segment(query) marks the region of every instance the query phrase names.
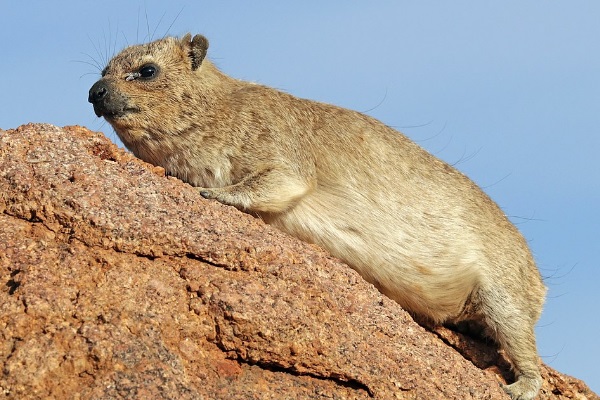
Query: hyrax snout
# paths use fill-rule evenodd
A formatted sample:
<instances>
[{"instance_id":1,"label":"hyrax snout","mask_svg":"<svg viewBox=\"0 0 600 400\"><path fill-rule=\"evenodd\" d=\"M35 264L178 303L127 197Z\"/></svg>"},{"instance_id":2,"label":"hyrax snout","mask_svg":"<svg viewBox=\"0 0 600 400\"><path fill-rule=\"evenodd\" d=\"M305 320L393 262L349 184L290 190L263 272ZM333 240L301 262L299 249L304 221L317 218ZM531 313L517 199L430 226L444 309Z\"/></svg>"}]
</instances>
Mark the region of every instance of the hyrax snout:
<instances>
[{"instance_id":1,"label":"hyrax snout","mask_svg":"<svg viewBox=\"0 0 600 400\"><path fill-rule=\"evenodd\" d=\"M413 314L436 323L475 320L485 323L514 366L517 380L504 388L515 399L534 399L541 385L534 331L546 291L524 238L499 208L479 187L457 170L423 150L405 136L370 117L351 110L298 98L258 84L244 82L224 75L205 57L209 42L201 35L188 35L180 39L171 37L127 48L110 61L88 96L97 115L105 117L125 144L137 157L165 168L167 172L199 188L199 194L260 216L264 221L303 240L320 245L350 265L366 279Z\"/></svg>"}]
</instances>

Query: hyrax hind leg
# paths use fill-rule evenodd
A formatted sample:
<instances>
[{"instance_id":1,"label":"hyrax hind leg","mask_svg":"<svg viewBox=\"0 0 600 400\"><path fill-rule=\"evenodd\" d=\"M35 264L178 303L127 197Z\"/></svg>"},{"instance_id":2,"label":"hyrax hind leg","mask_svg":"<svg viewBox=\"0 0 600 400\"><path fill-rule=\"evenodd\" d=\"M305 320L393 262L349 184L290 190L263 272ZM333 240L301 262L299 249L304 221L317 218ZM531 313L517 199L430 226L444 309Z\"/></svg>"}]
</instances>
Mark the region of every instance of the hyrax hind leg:
<instances>
[{"instance_id":1,"label":"hyrax hind leg","mask_svg":"<svg viewBox=\"0 0 600 400\"><path fill-rule=\"evenodd\" d=\"M512 364L515 372L516 381L509 385L503 385L503 389L514 399L523 400L531 400L535 398L541 386L542 381L541 377L534 333L534 326L536 321L532 320L529 310L524 309L501 287L496 286L491 290L482 288L480 292L481 308L485 316L486 322L501 347Z\"/></svg>"}]
</instances>

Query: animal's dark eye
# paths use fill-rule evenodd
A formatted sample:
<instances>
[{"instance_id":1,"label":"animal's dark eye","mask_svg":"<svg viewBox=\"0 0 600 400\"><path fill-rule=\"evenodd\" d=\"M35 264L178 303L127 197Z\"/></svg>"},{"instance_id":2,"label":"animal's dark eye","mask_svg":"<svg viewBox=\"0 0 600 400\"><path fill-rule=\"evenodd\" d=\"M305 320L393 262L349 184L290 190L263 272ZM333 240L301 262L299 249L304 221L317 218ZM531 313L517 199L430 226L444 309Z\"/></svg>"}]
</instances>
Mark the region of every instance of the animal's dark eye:
<instances>
[{"instance_id":1,"label":"animal's dark eye","mask_svg":"<svg viewBox=\"0 0 600 400\"><path fill-rule=\"evenodd\" d=\"M139 70L139 77L147 79L152 78L156 76L158 69L155 65L143 65Z\"/></svg>"}]
</instances>

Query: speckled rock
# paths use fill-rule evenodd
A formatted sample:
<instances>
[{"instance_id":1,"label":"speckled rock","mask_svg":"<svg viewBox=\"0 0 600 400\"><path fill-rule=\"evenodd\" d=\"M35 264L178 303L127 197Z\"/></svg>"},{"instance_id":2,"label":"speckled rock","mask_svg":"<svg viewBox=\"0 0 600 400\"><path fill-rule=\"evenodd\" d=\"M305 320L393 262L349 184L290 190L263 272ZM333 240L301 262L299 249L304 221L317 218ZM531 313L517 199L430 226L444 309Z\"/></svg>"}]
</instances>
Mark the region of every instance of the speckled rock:
<instances>
[{"instance_id":1,"label":"speckled rock","mask_svg":"<svg viewBox=\"0 0 600 400\"><path fill-rule=\"evenodd\" d=\"M0 134L0 394L12 399L507 399L497 383L510 374L495 350L442 327L430 332L415 323L397 304L384 297L348 267L315 246L298 241L233 208L202 199L193 188L119 149L102 135L82 128L29 124ZM541 399L599 399L583 383L545 367Z\"/></svg>"}]
</instances>

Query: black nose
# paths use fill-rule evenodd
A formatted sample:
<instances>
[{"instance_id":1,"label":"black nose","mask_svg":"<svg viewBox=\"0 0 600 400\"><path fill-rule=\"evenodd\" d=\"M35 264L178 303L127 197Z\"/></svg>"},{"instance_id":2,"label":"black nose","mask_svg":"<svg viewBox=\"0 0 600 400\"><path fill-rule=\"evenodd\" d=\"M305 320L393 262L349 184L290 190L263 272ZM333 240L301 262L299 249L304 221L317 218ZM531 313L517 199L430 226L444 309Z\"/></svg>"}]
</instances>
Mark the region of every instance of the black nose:
<instances>
[{"instance_id":1,"label":"black nose","mask_svg":"<svg viewBox=\"0 0 600 400\"><path fill-rule=\"evenodd\" d=\"M88 102L95 104L104 99L108 93L108 86L104 80L99 80L90 89L88 98Z\"/></svg>"}]
</instances>

